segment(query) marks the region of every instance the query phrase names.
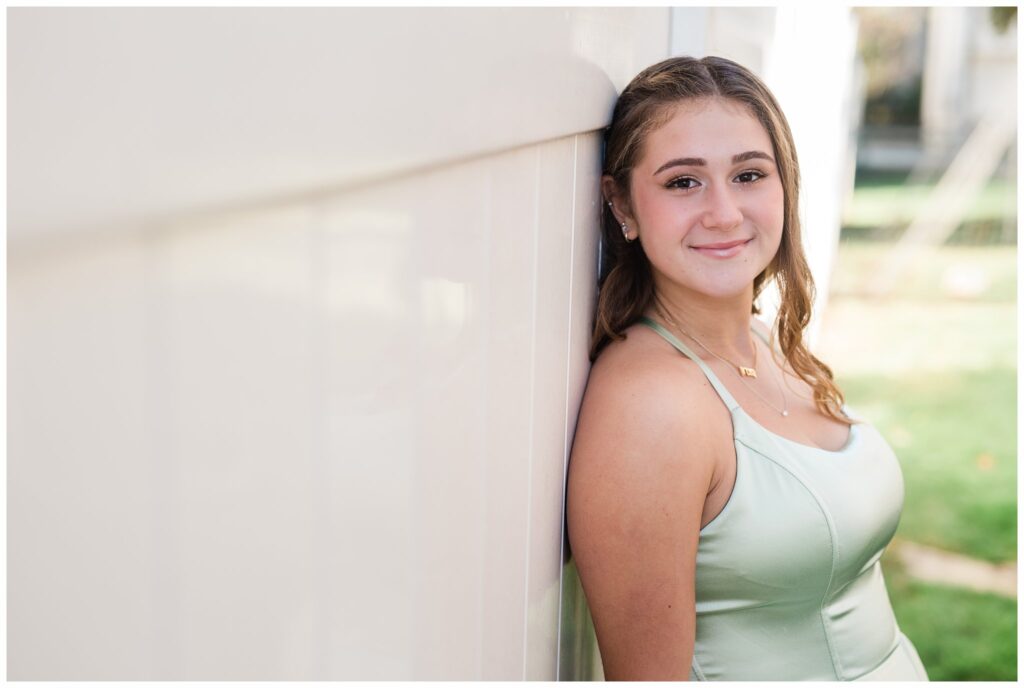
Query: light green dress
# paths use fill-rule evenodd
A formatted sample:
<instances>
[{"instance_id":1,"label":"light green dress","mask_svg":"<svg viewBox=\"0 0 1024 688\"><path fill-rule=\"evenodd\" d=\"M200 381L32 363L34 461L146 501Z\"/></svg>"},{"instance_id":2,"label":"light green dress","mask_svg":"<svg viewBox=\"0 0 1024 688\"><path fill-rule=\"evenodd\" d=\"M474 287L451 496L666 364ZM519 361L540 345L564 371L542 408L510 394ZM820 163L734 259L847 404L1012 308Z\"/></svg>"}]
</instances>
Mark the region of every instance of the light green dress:
<instances>
[{"instance_id":1,"label":"light green dress","mask_svg":"<svg viewBox=\"0 0 1024 688\"><path fill-rule=\"evenodd\" d=\"M772 433L748 415L705 363L661 325L645 317L640 319L698 365L729 410L732 418L737 467L734 489L721 513L701 529L696 560L696 637L690 680L929 680L915 648L897 624L883 578L879 558L897 529L904 498L904 482L897 458L877 430L865 423L853 424L847 444L837 452L809 446Z\"/></svg>"}]
</instances>

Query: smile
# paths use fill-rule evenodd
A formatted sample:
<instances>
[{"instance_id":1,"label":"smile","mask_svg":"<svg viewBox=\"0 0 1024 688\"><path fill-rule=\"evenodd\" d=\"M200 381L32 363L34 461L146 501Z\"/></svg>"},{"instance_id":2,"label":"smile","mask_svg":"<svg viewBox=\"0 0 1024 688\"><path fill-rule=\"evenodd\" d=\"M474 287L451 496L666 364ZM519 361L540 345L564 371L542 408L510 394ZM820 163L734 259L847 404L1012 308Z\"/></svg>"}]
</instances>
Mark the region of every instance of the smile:
<instances>
[{"instance_id":1,"label":"smile","mask_svg":"<svg viewBox=\"0 0 1024 688\"><path fill-rule=\"evenodd\" d=\"M752 241L752 238L726 242L715 243L688 247L700 254L715 258L730 258L740 253L746 245Z\"/></svg>"}]
</instances>

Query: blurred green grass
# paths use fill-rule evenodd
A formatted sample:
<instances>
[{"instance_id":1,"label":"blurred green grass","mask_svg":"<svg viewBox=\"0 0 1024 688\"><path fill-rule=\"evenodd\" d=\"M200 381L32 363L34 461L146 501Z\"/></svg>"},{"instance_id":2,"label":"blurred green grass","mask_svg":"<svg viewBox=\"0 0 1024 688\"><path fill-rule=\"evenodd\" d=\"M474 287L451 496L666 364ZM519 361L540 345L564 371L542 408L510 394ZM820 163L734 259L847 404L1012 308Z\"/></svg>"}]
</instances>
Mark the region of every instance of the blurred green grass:
<instances>
[{"instance_id":1,"label":"blurred green grass","mask_svg":"<svg viewBox=\"0 0 1024 688\"><path fill-rule=\"evenodd\" d=\"M914 644L931 681L1015 681L1017 676L1017 607L1016 600L954 587L921 582L907 577L898 560L887 551L882 560L885 579L900 629Z\"/></svg>"},{"instance_id":2,"label":"blurred green grass","mask_svg":"<svg viewBox=\"0 0 1024 688\"><path fill-rule=\"evenodd\" d=\"M1016 304L1016 247L1008 246L962 246L943 246L906 268L902 274L895 299L945 303L960 302L976 305L987 303L1001 303ZM883 259L892 249L892 244L876 242L842 241L839 248L837 266L831 277L830 296L837 299L862 296L870 275L881 265ZM951 296L942 285L948 284L954 287L966 279L974 281L974 288L983 290L976 298Z\"/></svg>"},{"instance_id":3,"label":"blurred green grass","mask_svg":"<svg viewBox=\"0 0 1024 688\"><path fill-rule=\"evenodd\" d=\"M839 380L851 407L867 416L889 441L900 459L905 481L905 505L898 532L903 538L997 563L1016 559L1017 547L1016 386L1015 371L1006 367L987 370L887 376L865 375Z\"/></svg>"},{"instance_id":4,"label":"blurred green grass","mask_svg":"<svg viewBox=\"0 0 1024 688\"><path fill-rule=\"evenodd\" d=\"M905 183L902 178L885 175L877 175L870 177L858 176L854 197L844 216L844 225L848 227L883 227L888 225L909 223L928 200L929 195L934 187L934 183ZM996 220L1008 215L1013 216L1016 212L1016 188L1012 181L1004 179L991 179L968 206L964 222L974 222Z\"/></svg>"}]
</instances>

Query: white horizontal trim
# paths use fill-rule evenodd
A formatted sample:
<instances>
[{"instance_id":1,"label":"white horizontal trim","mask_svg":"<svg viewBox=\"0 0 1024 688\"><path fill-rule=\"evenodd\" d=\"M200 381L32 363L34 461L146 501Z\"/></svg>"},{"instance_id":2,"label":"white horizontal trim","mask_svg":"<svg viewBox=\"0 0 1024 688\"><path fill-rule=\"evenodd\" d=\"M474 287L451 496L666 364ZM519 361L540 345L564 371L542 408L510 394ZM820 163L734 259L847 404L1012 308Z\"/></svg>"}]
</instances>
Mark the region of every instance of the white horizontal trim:
<instances>
[{"instance_id":1,"label":"white horizontal trim","mask_svg":"<svg viewBox=\"0 0 1024 688\"><path fill-rule=\"evenodd\" d=\"M667 56L669 8L12 8L8 14L8 220L10 237L95 227L137 226L179 215L326 193L443 163L604 127L619 90L642 68Z\"/></svg>"}]
</instances>

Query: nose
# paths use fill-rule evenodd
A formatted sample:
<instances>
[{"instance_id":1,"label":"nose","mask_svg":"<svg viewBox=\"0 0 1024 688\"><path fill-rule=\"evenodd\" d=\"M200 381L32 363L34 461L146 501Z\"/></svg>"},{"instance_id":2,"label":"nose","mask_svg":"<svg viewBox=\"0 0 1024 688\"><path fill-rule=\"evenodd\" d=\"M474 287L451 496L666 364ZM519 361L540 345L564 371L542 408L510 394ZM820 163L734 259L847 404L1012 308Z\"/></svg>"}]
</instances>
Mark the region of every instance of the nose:
<instances>
[{"instance_id":1,"label":"nose","mask_svg":"<svg viewBox=\"0 0 1024 688\"><path fill-rule=\"evenodd\" d=\"M708 229L729 230L738 226L743 220L743 214L727 185L712 185L705 196L706 204L701 221L703 226Z\"/></svg>"}]
</instances>

